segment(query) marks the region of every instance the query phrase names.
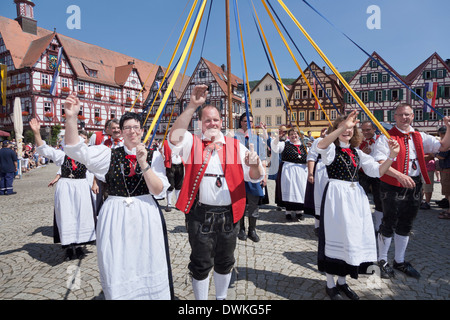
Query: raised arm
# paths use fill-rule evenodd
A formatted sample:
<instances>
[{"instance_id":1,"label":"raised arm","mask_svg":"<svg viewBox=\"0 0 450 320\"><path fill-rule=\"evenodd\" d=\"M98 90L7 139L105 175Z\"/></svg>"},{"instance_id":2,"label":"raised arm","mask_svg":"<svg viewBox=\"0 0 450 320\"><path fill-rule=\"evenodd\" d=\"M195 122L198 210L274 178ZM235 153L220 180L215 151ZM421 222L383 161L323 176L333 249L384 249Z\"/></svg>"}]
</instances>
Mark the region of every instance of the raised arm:
<instances>
[{"instance_id":1,"label":"raised arm","mask_svg":"<svg viewBox=\"0 0 450 320\"><path fill-rule=\"evenodd\" d=\"M35 144L39 147L43 145L44 144L44 140L43 142L40 132L41 125L40 125L39 121L34 118L29 122L31 129L33 132L35 140Z\"/></svg>"},{"instance_id":2,"label":"raised arm","mask_svg":"<svg viewBox=\"0 0 450 320\"><path fill-rule=\"evenodd\" d=\"M349 114L345 120L340 123L338 127L322 139L318 144L318 148L323 149L325 149L339 137L342 133L348 129L352 129L359 121L358 119L357 121L357 111L355 110Z\"/></svg>"},{"instance_id":3,"label":"raised arm","mask_svg":"<svg viewBox=\"0 0 450 320\"><path fill-rule=\"evenodd\" d=\"M205 103L208 93L208 86L204 85L196 85L192 91L189 104L186 108L177 119L174 123L170 131L169 136L169 141L174 145L178 145L182 141L184 134L187 130L196 109L200 106Z\"/></svg>"},{"instance_id":4,"label":"raised arm","mask_svg":"<svg viewBox=\"0 0 450 320\"><path fill-rule=\"evenodd\" d=\"M65 107L66 122L65 129L65 144L69 146L76 145L79 141L78 131L77 124L77 118L80 108L80 102L75 93L72 93L66 100L64 107Z\"/></svg>"}]
</instances>

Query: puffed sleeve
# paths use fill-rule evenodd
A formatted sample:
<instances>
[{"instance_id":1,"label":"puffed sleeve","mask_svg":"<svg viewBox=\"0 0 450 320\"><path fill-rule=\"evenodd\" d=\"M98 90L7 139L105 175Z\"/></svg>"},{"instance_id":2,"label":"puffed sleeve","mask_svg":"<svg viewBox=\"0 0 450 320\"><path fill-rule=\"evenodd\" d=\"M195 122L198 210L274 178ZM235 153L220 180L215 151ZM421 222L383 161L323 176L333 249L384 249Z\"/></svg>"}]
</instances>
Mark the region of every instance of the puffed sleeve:
<instances>
[{"instance_id":1,"label":"puffed sleeve","mask_svg":"<svg viewBox=\"0 0 450 320\"><path fill-rule=\"evenodd\" d=\"M376 162L372 156L366 154L362 151L358 149L356 149L360 159L360 165L366 175L367 175L374 178L379 178L380 176L379 169L380 165L377 161Z\"/></svg>"},{"instance_id":2,"label":"puffed sleeve","mask_svg":"<svg viewBox=\"0 0 450 320\"><path fill-rule=\"evenodd\" d=\"M167 178L166 174L166 170L163 157L159 151L154 151L153 154L151 168L158 178L160 178L163 184L163 191L158 195L154 194L154 196L158 197L165 197L167 189L171 186Z\"/></svg>"},{"instance_id":3,"label":"puffed sleeve","mask_svg":"<svg viewBox=\"0 0 450 320\"><path fill-rule=\"evenodd\" d=\"M329 165L334 161L336 154L335 152L336 148L335 144L334 143L330 143L330 144L327 148L323 149L320 149L318 146L316 147L317 151L321 156L322 161L325 165Z\"/></svg>"},{"instance_id":4,"label":"puffed sleeve","mask_svg":"<svg viewBox=\"0 0 450 320\"><path fill-rule=\"evenodd\" d=\"M265 174L265 170L262 164L262 161L260 161L259 166L263 173L259 178L255 180L250 177L250 167L245 164L245 156L248 151L249 151L243 144L239 143L239 151L240 159L244 174L244 181L255 183L258 183L263 180Z\"/></svg>"},{"instance_id":5,"label":"puffed sleeve","mask_svg":"<svg viewBox=\"0 0 450 320\"><path fill-rule=\"evenodd\" d=\"M47 145L45 141L44 140L44 144L41 146L36 148L36 151L42 156L51 160L56 164L54 165L60 166L64 163L65 155L64 151L57 149L51 147Z\"/></svg>"},{"instance_id":6,"label":"puffed sleeve","mask_svg":"<svg viewBox=\"0 0 450 320\"><path fill-rule=\"evenodd\" d=\"M317 148L317 145L321 139L322 138L318 138L317 140L316 138L312 144L307 156L307 161L316 161L319 155Z\"/></svg>"},{"instance_id":7,"label":"puffed sleeve","mask_svg":"<svg viewBox=\"0 0 450 320\"><path fill-rule=\"evenodd\" d=\"M109 170L111 155L111 149L103 145L89 146L85 144L81 136L79 141L76 145L68 146L70 145L65 145L65 141L63 141L63 145L65 153L71 158L85 165L87 169L91 172L100 180L105 182L105 176Z\"/></svg>"},{"instance_id":8,"label":"puffed sleeve","mask_svg":"<svg viewBox=\"0 0 450 320\"><path fill-rule=\"evenodd\" d=\"M285 147L285 142L283 141L279 142L281 141L274 139L271 142L271 148L272 152L278 153L282 153Z\"/></svg>"}]
</instances>

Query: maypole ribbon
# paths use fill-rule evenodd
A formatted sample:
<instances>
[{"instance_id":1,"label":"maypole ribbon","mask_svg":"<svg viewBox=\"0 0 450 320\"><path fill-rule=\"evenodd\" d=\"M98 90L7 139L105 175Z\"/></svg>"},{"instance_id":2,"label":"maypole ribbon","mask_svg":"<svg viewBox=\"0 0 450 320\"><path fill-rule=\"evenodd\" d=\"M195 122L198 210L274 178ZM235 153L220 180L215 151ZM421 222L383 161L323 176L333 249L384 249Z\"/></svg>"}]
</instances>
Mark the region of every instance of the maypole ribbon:
<instances>
[{"instance_id":1,"label":"maypole ribbon","mask_svg":"<svg viewBox=\"0 0 450 320\"><path fill-rule=\"evenodd\" d=\"M150 127L144 140L144 144L146 143L150 135L154 128L155 124L161 113L162 109L163 109L172 90L181 68L182 64L183 64L197 29L199 27L200 21L204 11L206 4L207 0L203 0L203 2L200 8L200 11L197 17L186 44L181 57L180 62L175 69L173 77L169 84L167 89L162 100L159 108L156 114Z\"/></svg>"},{"instance_id":2,"label":"maypole ribbon","mask_svg":"<svg viewBox=\"0 0 450 320\"><path fill-rule=\"evenodd\" d=\"M183 38L190 21L193 14L195 8L199 0L195 0L192 6L181 33L178 40L170 61L163 78L161 82L163 84L164 83L171 66L172 63L179 48L182 38ZM145 125L152 110L154 103L157 100L155 99L152 104L149 111L148 110L147 116L144 122L144 126ZM156 96L160 94L161 89L164 85L161 85L158 89ZM161 109L161 104L160 107ZM158 113L159 109L157 112Z\"/></svg>"},{"instance_id":3,"label":"maypole ribbon","mask_svg":"<svg viewBox=\"0 0 450 320\"><path fill-rule=\"evenodd\" d=\"M312 69L309 64L307 60L302 53L288 31L279 17L277 13L271 4L269 0L267 0L267 3L271 9L273 13L282 27L286 34L289 38L299 54L306 65L308 65L308 69L309 69L314 78L317 82L332 105L335 110L336 110L337 114L341 115L340 111L339 110L333 101L333 99L327 94L327 90L326 90L321 82L318 78L316 74Z\"/></svg>"},{"instance_id":4,"label":"maypole ribbon","mask_svg":"<svg viewBox=\"0 0 450 320\"><path fill-rule=\"evenodd\" d=\"M330 68L333 72L339 79L348 91L358 103L360 106L382 133L389 139L390 137L389 133L386 130L379 122L361 100L330 61L325 55L314 41L298 21L292 13L283 2L282 0L277 0L286 12L291 18L300 30Z\"/></svg>"},{"instance_id":5,"label":"maypole ribbon","mask_svg":"<svg viewBox=\"0 0 450 320\"><path fill-rule=\"evenodd\" d=\"M241 67L243 76L244 86L244 91L245 99L244 97L245 104L247 124L249 139L252 135L252 128L250 120L250 114L251 110L249 110L249 103L248 103L250 99L248 95L247 86L247 72L245 60L245 53L243 50L243 39L241 29L239 14L238 9L237 0L234 0L234 9L236 28L237 36L240 41L238 41L238 47L241 54Z\"/></svg>"},{"instance_id":6,"label":"maypole ribbon","mask_svg":"<svg viewBox=\"0 0 450 320\"><path fill-rule=\"evenodd\" d=\"M154 68L156 67L158 62L170 39L175 29L175 27L178 23L181 17L186 9L189 2L189 0L188 0L177 22L173 28L161 51L147 77L139 93L133 103L129 111L130 112L132 111L137 101L137 100L144 89L146 84L148 81L153 72Z\"/></svg>"},{"instance_id":7,"label":"maypole ribbon","mask_svg":"<svg viewBox=\"0 0 450 320\"><path fill-rule=\"evenodd\" d=\"M310 4L305 0L302 1L307 5L333 27L343 35L351 42L370 58L372 61L376 62L378 66L379 66L387 72L396 80L402 84L404 86L414 95L421 100L433 110L440 116L443 118L445 117L431 105L430 106L429 102L419 95L409 86L405 83L399 78L390 70L384 66L376 59L365 50L353 40L346 34L338 28L329 20L322 14Z\"/></svg>"},{"instance_id":8,"label":"maypole ribbon","mask_svg":"<svg viewBox=\"0 0 450 320\"><path fill-rule=\"evenodd\" d=\"M261 23L257 14L256 9L252 0L252 4L254 11L255 15L259 25L259 28L263 37L267 48L271 58L279 80L281 84L281 87L286 98L286 100L292 115L293 111L292 108L289 102L287 93L286 92L285 87L283 83L277 67L271 51L266 37L262 27ZM304 146L306 150L307 150L304 139L304 135L302 134L298 124L298 118L295 123L298 130L298 132L301 136L302 143Z\"/></svg>"},{"instance_id":9,"label":"maypole ribbon","mask_svg":"<svg viewBox=\"0 0 450 320\"><path fill-rule=\"evenodd\" d=\"M320 101L310 83L299 64L291 50L283 35L276 22L268 7L264 0L261 0L267 12L280 36L291 56L295 63L303 78L314 97L328 121L331 126L333 124L332 123L329 118Z\"/></svg>"}]
</instances>

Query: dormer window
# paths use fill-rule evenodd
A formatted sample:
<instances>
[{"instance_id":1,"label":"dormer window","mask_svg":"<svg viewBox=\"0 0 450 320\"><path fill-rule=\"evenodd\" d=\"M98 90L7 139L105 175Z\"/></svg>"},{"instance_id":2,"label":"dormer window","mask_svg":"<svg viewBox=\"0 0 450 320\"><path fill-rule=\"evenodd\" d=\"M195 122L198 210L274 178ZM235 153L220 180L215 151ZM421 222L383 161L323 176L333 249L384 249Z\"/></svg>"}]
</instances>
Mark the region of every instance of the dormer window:
<instances>
[{"instance_id":1,"label":"dormer window","mask_svg":"<svg viewBox=\"0 0 450 320\"><path fill-rule=\"evenodd\" d=\"M98 70L90 69L89 67L82 63L83 67L85 71L88 76L94 78L98 78Z\"/></svg>"}]
</instances>

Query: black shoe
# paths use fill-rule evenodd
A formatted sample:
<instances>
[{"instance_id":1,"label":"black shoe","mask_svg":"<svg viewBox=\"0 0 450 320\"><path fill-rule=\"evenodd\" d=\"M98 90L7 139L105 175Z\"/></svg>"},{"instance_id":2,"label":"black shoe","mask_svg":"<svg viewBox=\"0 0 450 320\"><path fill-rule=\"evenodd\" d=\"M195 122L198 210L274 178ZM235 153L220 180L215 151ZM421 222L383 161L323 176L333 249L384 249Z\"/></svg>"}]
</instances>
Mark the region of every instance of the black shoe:
<instances>
[{"instance_id":1,"label":"black shoe","mask_svg":"<svg viewBox=\"0 0 450 320\"><path fill-rule=\"evenodd\" d=\"M77 247L75 250L75 252L77 259L81 259L85 257L86 255L86 254L81 247Z\"/></svg>"},{"instance_id":2,"label":"black shoe","mask_svg":"<svg viewBox=\"0 0 450 320\"><path fill-rule=\"evenodd\" d=\"M422 204L421 202L420 209L427 210L431 208L429 204L427 202L423 202Z\"/></svg>"},{"instance_id":3,"label":"black shoe","mask_svg":"<svg viewBox=\"0 0 450 320\"><path fill-rule=\"evenodd\" d=\"M359 300L359 296L351 289L350 288L347 284L340 285L339 283L336 283L336 288L340 291L344 293L349 299L354 300Z\"/></svg>"},{"instance_id":4,"label":"black shoe","mask_svg":"<svg viewBox=\"0 0 450 320\"><path fill-rule=\"evenodd\" d=\"M298 213L297 215L296 213L296 218L299 220L303 221L305 219L303 214Z\"/></svg>"},{"instance_id":5,"label":"black shoe","mask_svg":"<svg viewBox=\"0 0 450 320\"><path fill-rule=\"evenodd\" d=\"M165 211L167 212L171 212L172 210L170 206L166 206Z\"/></svg>"},{"instance_id":6,"label":"black shoe","mask_svg":"<svg viewBox=\"0 0 450 320\"><path fill-rule=\"evenodd\" d=\"M319 228L317 227L315 228L314 229L314 233L316 237L319 237Z\"/></svg>"},{"instance_id":7,"label":"black shoe","mask_svg":"<svg viewBox=\"0 0 450 320\"><path fill-rule=\"evenodd\" d=\"M442 198L444 199L436 201L434 202L438 205L445 204L449 204L449 202L446 198Z\"/></svg>"},{"instance_id":8,"label":"black shoe","mask_svg":"<svg viewBox=\"0 0 450 320\"><path fill-rule=\"evenodd\" d=\"M247 240L247 236L245 232L245 229L241 228L239 231L238 236L237 234L238 239L243 241Z\"/></svg>"},{"instance_id":9,"label":"black shoe","mask_svg":"<svg viewBox=\"0 0 450 320\"><path fill-rule=\"evenodd\" d=\"M329 296L331 300L343 300L343 298L340 294L338 289L336 287L330 288L329 289L326 285L326 292L328 296Z\"/></svg>"},{"instance_id":10,"label":"black shoe","mask_svg":"<svg viewBox=\"0 0 450 320\"><path fill-rule=\"evenodd\" d=\"M398 270L404 273L408 276L418 279L421 277L420 273L412 267L412 266L409 262L397 263L394 259L393 267Z\"/></svg>"},{"instance_id":11,"label":"black shoe","mask_svg":"<svg viewBox=\"0 0 450 320\"><path fill-rule=\"evenodd\" d=\"M74 256L73 249L74 248L70 247L66 249L66 253L65 258L66 261L74 259L73 258L73 254Z\"/></svg>"},{"instance_id":12,"label":"black shoe","mask_svg":"<svg viewBox=\"0 0 450 320\"><path fill-rule=\"evenodd\" d=\"M290 221L294 220L293 219L291 214L286 214L286 220Z\"/></svg>"},{"instance_id":13,"label":"black shoe","mask_svg":"<svg viewBox=\"0 0 450 320\"><path fill-rule=\"evenodd\" d=\"M254 242L259 242L260 240L259 236L257 234L255 229L250 229L252 230L249 230L248 234L248 238L250 239Z\"/></svg>"},{"instance_id":14,"label":"black shoe","mask_svg":"<svg viewBox=\"0 0 450 320\"><path fill-rule=\"evenodd\" d=\"M449 203L447 202L443 202L445 203L438 204L439 207L445 209L450 207Z\"/></svg>"},{"instance_id":15,"label":"black shoe","mask_svg":"<svg viewBox=\"0 0 450 320\"><path fill-rule=\"evenodd\" d=\"M385 260L380 260L378 263L378 265L380 269L380 277L386 279L395 278L395 273L394 271Z\"/></svg>"}]
</instances>

